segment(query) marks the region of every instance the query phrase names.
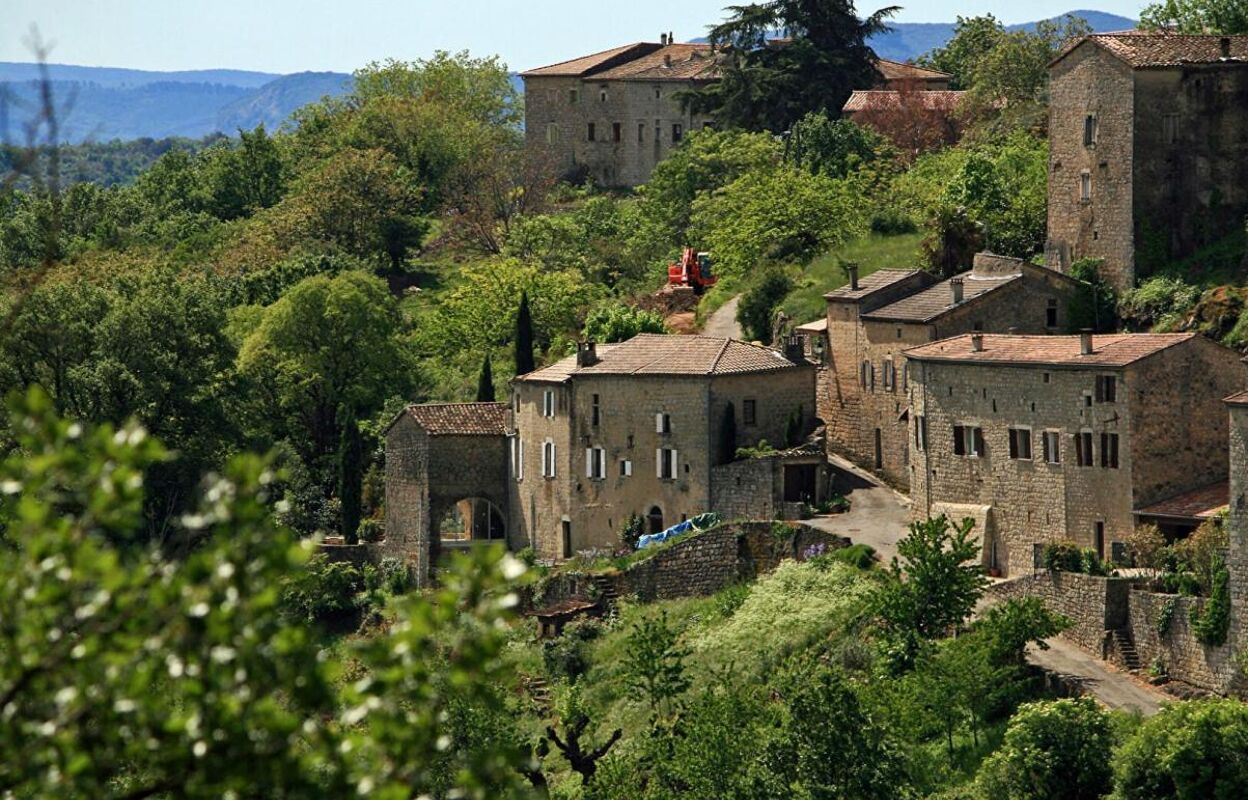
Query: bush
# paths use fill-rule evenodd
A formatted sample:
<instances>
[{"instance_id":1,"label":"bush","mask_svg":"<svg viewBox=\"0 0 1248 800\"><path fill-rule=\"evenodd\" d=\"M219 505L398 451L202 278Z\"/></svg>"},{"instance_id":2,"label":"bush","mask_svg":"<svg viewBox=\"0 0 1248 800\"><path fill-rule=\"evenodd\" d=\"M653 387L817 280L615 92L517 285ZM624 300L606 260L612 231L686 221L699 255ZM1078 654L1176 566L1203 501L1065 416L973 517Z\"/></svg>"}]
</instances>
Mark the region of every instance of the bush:
<instances>
[{"instance_id":1,"label":"bush","mask_svg":"<svg viewBox=\"0 0 1248 800\"><path fill-rule=\"evenodd\" d=\"M398 595L406 593L411 586L411 574L407 566L397 558L383 558L378 567L378 581L381 588L391 595Z\"/></svg>"},{"instance_id":2,"label":"bush","mask_svg":"<svg viewBox=\"0 0 1248 800\"><path fill-rule=\"evenodd\" d=\"M574 683L589 670L591 663L588 651L588 643L598 637L601 632L601 625L592 620L577 620L566 625L562 636L544 642L542 648L543 663L547 675L554 678L561 678Z\"/></svg>"},{"instance_id":3,"label":"bush","mask_svg":"<svg viewBox=\"0 0 1248 800\"><path fill-rule=\"evenodd\" d=\"M985 761L977 777L977 783L983 796L1001 800L1096 800L1112 789L1110 759L1113 740L1109 715L1089 697L1024 704L1011 719L1000 749Z\"/></svg>"},{"instance_id":4,"label":"bush","mask_svg":"<svg viewBox=\"0 0 1248 800\"><path fill-rule=\"evenodd\" d=\"M1043 562L1045 569L1052 571L1078 572L1082 571L1083 561L1082 552L1078 546L1071 542L1057 542L1046 544L1043 550Z\"/></svg>"},{"instance_id":5,"label":"bush","mask_svg":"<svg viewBox=\"0 0 1248 800\"><path fill-rule=\"evenodd\" d=\"M375 543L384 540L384 521L377 518L365 518L360 521L357 531L360 541L367 543Z\"/></svg>"},{"instance_id":6,"label":"bush","mask_svg":"<svg viewBox=\"0 0 1248 800\"><path fill-rule=\"evenodd\" d=\"M914 220L902 210L894 207L885 207L878 210L873 216L870 223L870 231L883 235L897 235L914 233L918 228Z\"/></svg>"},{"instance_id":7,"label":"bush","mask_svg":"<svg viewBox=\"0 0 1248 800\"><path fill-rule=\"evenodd\" d=\"M842 563L860 570L872 569L875 565L875 549L869 545L860 543L833 550L825 556L829 561Z\"/></svg>"},{"instance_id":8,"label":"bush","mask_svg":"<svg viewBox=\"0 0 1248 800\"><path fill-rule=\"evenodd\" d=\"M608 302L596 306L587 316L583 329L584 340L599 343L612 343L626 341L641 333L654 333L661 334L669 332L662 315L658 311L642 309L619 302Z\"/></svg>"},{"instance_id":9,"label":"bush","mask_svg":"<svg viewBox=\"0 0 1248 800\"><path fill-rule=\"evenodd\" d=\"M1220 646L1226 643L1230 623L1231 609L1229 586L1229 573L1220 556L1215 556L1211 591L1200 612L1193 608L1191 612L1191 619L1194 635L1200 643L1211 646Z\"/></svg>"},{"instance_id":10,"label":"bush","mask_svg":"<svg viewBox=\"0 0 1248 800\"><path fill-rule=\"evenodd\" d=\"M1145 721L1115 754L1116 789L1113 797L1122 800L1170 800L1174 798L1233 798L1242 797L1248 782L1248 705L1227 698L1184 702L1163 706L1159 714Z\"/></svg>"},{"instance_id":11,"label":"bush","mask_svg":"<svg viewBox=\"0 0 1248 800\"><path fill-rule=\"evenodd\" d=\"M620 530L620 542L631 550L636 550L638 542L644 531L644 521L638 514L632 513L625 521Z\"/></svg>"},{"instance_id":12,"label":"bush","mask_svg":"<svg viewBox=\"0 0 1248 800\"><path fill-rule=\"evenodd\" d=\"M795 286L792 280L782 269L774 268L767 271L761 279L742 294L738 308L738 320L741 324L747 338L770 344L772 339L772 332L775 310Z\"/></svg>"},{"instance_id":13,"label":"bush","mask_svg":"<svg viewBox=\"0 0 1248 800\"><path fill-rule=\"evenodd\" d=\"M282 592L282 606L285 612L292 617L311 622L327 624L347 622L363 609L358 595L366 589L365 577L362 571L349 562L331 562L323 555L319 554L312 557L301 571L290 578Z\"/></svg>"}]
</instances>

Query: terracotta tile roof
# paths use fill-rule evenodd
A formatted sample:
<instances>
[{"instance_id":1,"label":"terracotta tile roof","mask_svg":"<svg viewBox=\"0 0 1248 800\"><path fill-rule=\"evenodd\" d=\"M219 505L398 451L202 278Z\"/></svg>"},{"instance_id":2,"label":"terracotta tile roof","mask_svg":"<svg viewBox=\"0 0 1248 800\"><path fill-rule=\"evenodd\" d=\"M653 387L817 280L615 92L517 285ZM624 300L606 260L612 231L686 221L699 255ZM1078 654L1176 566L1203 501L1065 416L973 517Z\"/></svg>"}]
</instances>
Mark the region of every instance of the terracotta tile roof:
<instances>
[{"instance_id":1,"label":"terracotta tile roof","mask_svg":"<svg viewBox=\"0 0 1248 800\"><path fill-rule=\"evenodd\" d=\"M953 76L947 73L914 65L879 58L877 62L877 69L886 81L907 80L940 81L951 81Z\"/></svg>"},{"instance_id":2,"label":"terracotta tile roof","mask_svg":"<svg viewBox=\"0 0 1248 800\"><path fill-rule=\"evenodd\" d=\"M793 330L804 332L815 333L826 331L828 323L826 316L817 320L798 326Z\"/></svg>"},{"instance_id":3,"label":"terracotta tile roof","mask_svg":"<svg viewBox=\"0 0 1248 800\"><path fill-rule=\"evenodd\" d=\"M1123 367L1153 355L1168 348L1198 338L1198 333L1157 334L1147 333L1101 334L1093 337L1093 354L1080 355L1080 336L1052 336L983 334L983 350L977 352L972 349L972 334L962 335L903 351L907 357L919 360L948 361L973 363L1067 367Z\"/></svg>"},{"instance_id":4,"label":"terracotta tile roof","mask_svg":"<svg viewBox=\"0 0 1248 800\"><path fill-rule=\"evenodd\" d=\"M1248 405L1248 390L1239 392L1224 399L1224 402L1231 405Z\"/></svg>"},{"instance_id":5,"label":"terracotta tile roof","mask_svg":"<svg viewBox=\"0 0 1248 800\"><path fill-rule=\"evenodd\" d=\"M708 44L672 44L601 72L593 72L592 77L597 80L629 80L648 81L671 80L713 80L719 77L717 57Z\"/></svg>"},{"instance_id":6,"label":"terracotta tile roof","mask_svg":"<svg viewBox=\"0 0 1248 800\"><path fill-rule=\"evenodd\" d=\"M491 402L473 403L417 404L408 406L404 412L410 416L431 436L450 435L506 435L505 419L506 404Z\"/></svg>"},{"instance_id":7,"label":"terracotta tile roof","mask_svg":"<svg viewBox=\"0 0 1248 800\"><path fill-rule=\"evenodd\" d=\"M963 279L963 301L955 306L952 297L951 279L947 279L902 299L862 315L864 319L912 322L929 322L972 301L1021 278L1021 274L986 277L978 277L968 273L956 277Z\"/></svg>"},{"instance_id":8,"label":"terracotta tile roof","mask_svg":"<svg viewBox=\"0 0 1248 800\"><path fill-rule=\"evenodd\" d=\"M627 341L611 346L598 346L598 363L585 367L577 367L576 356L570 356L552 365L527 374L517 379L525 381L562 382L578 375L637 375L700 376L768 372L797 367L774 349L720 337L650 334L640 334Z\"/></svg>"},{"instance_id":9,"label":"terracotta tile roof","mask_svg":"<svg viewBox=\"0 0 1248 800\"><path fill-rule=\"evenodd\" d=\"M831 300L859 300L920 272L914 269L880 269L860 279L858 289L851 289L848 283L825 294L825 298Z\"/></svg>"},{"instance_id":10,"label":"terracotta tile roof","mask_svg":"<svg viewBox=\"0 0 1248 800\"><path fill-rule=\"evenodd\" d=\"M1111 33L1096 34L1077 40L1066 47L1050 64L1055 64L1084 42L1089 41L1102 47L1134 68L1150 68L1176 66L1186 64L1209 64L1222 63L1226 60L1222 53L1222 39L1229 40L1231 61L1248 65L1248 35L1229 36L1180 34L1169 32L1127 31Z\"/></svg>"},{"instance_id":11,"label":"terracotta tile roof","mask_svg":"<svg viewBox=\"0 0 1248 800\"><path fill-rule=\"evenodd\" d=\"M540 67L521 73L521 77L553 76L558 77L575 77L589 74L597 70L608 69L618 64L637 58L660 48L660 44L644 43L629 44L551 65Z\"/></svg>"},{"instance_id":12,"label":"terracotta tile roof","mask_svg":"<svg viewBox=\"0 0 1248 800\"><path fill-rule=\"evenodd\" d=\"M1134 513L1141 516L1183 519L1198 521L1212 518L1229 505L1230 492L1229 481L1222 481L1183 493L1135 511Z\"/></svg>"},{"instance_id":13,"label":"terracotta tile roof","mask_svg":"<svg viewBox=\"0 0 1248 800\"><path fill-rule=\"evenodd\" d=\"M842 109L845 113L852 113L868 111L897 111L904 107L919 108L929 111L953 111L966 93L962 91L942 90L923 90L907 93L906 103L903 107L902 93L894 90L855 90L846 102Z\"/></svg>"}]
</instances>

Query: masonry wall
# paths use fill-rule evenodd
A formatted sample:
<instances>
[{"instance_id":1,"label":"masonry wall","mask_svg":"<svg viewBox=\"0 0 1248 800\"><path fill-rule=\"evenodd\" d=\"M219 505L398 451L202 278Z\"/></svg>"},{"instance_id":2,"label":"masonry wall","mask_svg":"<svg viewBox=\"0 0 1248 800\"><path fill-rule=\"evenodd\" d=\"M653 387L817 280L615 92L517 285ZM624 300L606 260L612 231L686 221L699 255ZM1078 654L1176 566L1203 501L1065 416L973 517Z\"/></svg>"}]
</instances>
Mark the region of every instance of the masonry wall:
<instances>
[{"instance_id":1,"label":"masonry wall","mask_svg":"<svg viewBox=\"0 0 1248 800\"><path fill-rule=\"evenodd\" d=\"M803 437L815 427L815 383L817 372L814 366L802 366L775 372L715 376L710 383L710 412L708 432L712 462L723 463L732 459L736 454L721 452L719 435L728 404L732 403L736 420L737 447L753 446L764 440L780 450L786 446L785 436L789 417L792 413L800 417L800 429ZM751 423L746 422L744 412L747 399L755 403L755 420Z\"/></svg>"},{"instance_id":2,"label":"masonry wall","mask_svg":"<svg viewBox=\"0 0 1248 800\"><path fill-rule=\"evenodd\" d=\"M404 413L386 433L385 484L385 539L379 546L383 556L398 559L412 566L418 582L425 582L429 576L429 559L425 546L429 527L428 484L429 467L428 436L411 418Z\"/></svg>"},{"instance_id":3,"label":"masonry wall","mask_svg":"<svg viewBox=\"0 0 1248 800\"><path fill-rule=\"evenodd\" d=\"M1073 262L1085 258L1104 258L1103 275L1120 290L1134 286L1133 187L1135 117L1134 104L1135 84L1131 68L1091 42L1083 42L1050 70L1049 93L1049 140L1050 144L1046 256L1050 268L1067 272ZM1097 134L1094 144L1084 146L1085 116L1096 115ZM1091 177L1091 200L1081 200L1081 175L1085 173Z\"/></svg>"},{"instance_id":4,"label":"masonry wall","mask_svg":"<svg viewBox=\"0 0 1248 800\"><path fill-rule=\"evenodd\" d=\"M1229 644L1238 651L1243 649L1248 642L1248 407L1233 405L1229 407L1230 492L1229 497L1230 505L1227 526L1229 537L1228 567L1232 608L1232 615Z\"/></svg>"},{"instance_id":5,"label":"masonry wall","mask_svg":"<svg viewBox=\"0 0 1248 800\"><path fill-rule=\"evenodd\" d=\"M1060 635L1086 651L1103 659L1108 654L1108 631L1127 628L1130 586L1131 580L1127 578L1107 578L1055 571L1040 571L1033 574L993 585L987 590L987 597L997 601L1035 597L1041 598L1047 608L1068 618L1073 624Z\"/></svg>"},{"instance_id":6,"label":"masonry wall","mask_svg":"<svg viewBox=\"0 0 1248 800\"><path fill-rule=\"evenodd\" d=\"M778 519L779 498L775 496L779 478L777 473L779 469L776 459L745 459L731 463L712 467L712 507L726 520L749 519Z\"/></svg>"},{"instance_id":7,"label":"masonry wall","mask_svg":"<svg viewBox=\"0 0 1248 800\"><path fill-rule=\"evenodd\" d=\"M1159 662L1164 665L1170 677L1198 687L1224 694L1235 684L1238 667L1235 649L1229 644L1218 647L1203 645L1196 640L1190 619L1193 609L1201 610L1206 599L1134 590L1130 593L1130 630L1142 669ZM1172 602L1173 608L1166 634L1160 633L1158 625L1164 607Z\"/></svg>"}]
</instances>

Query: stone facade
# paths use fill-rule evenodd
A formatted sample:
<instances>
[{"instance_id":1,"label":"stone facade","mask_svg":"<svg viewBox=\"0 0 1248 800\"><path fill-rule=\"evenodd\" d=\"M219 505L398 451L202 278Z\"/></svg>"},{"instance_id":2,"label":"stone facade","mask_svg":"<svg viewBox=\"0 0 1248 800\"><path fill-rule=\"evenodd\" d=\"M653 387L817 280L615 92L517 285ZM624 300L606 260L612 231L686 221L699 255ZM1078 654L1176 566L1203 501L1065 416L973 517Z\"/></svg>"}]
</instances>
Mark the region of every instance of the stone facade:
<instances>
[{"instance_id":1,"label":"stone facade","mask_svg":"<svg viewBox=\"0 0 1248 800\"><path fill-rule=\"evenodd\" d=\"M1167 497L1221 480L1227 469L1227 436L1220 399L1243 386L1248 375L1237 354L1195 334L1122 334L1093 338L1088 355L1081 354L1082 337L964 336L910 350L911 441L926 443L911 449L913 511L921 519L941 504L958 504L991 510L991 530L982 531L986 564L1008 574L1033 568L1039 545L1066 539L1109 555L1114 542L1124 541L1135 525L1135 510ZM1087 448L1086 465L1079 465L1079 450ZM1056 456L1049 456L1050 434L1056 443Z\"/></svg>"},{"instance_id":2,"label":"stone facade","mask_svg":"<svg viewBox=\"0 0 1248 800\"><path fill-rule=\"evenodd\" d=\"M1163 666L1170 677L1188 684L1219 693L1226 694L1236 685L1239 671L1235 648L1229 644L1215 647L1201 644L1196 640L1190 619L1193 610L1200 611L1206 599L1134 590L1130 594L1130 632L1143 669L1148 669L1155 663ZM1168 629L1162 634L1158 627L1163 608L1173 603Z\"/></svg>"},{"instance_id":3,"label":"stone facade","mask_svg":"<svg viewBox=\"0 0 1248 800\"><path fill-rule=\"evenodd\" d=\"M1248 209L1248 141L1241 133L1248 128L1248 36L1229 37L1131 33L1089 36L1065 51L1050 67L1048 237L1047 254L1050 267L1064 271L1081 258L1104 258L1104 275L1119 289L1128 288L1151 270L1242 228Z\"/></svg>"},{"instance_id":4,"label":"stone facade","mask_svg":"<svg viewBox=\"0 0 1248 800\"><path fill-rule=\"evenodd\" d=\"M1067 329L1067 305L1077 285L1066 276L1018 260L985 253L976 255L972 269L953 280L937 282L928 272L889 270L863 278L858 291L848 287L827 294L827 367L820 372L818 410L827 424L829 448L876 472L895 486L906 490L910 484L909 456L910 440L907 434L909 377L903 352L909 348L970 331L1037 333L1062 333ZM955 286L961 298L955 302Z\"/></svg>"},{"instance_id":5,"label":"stone facade","mask_svg":"<svg viewBox=\"0 0 1248 800\"><path fill-rule=\"evenodd\" d=\"M714 508L713 469L733 460L735 454L724 451L720 433L730 403L736 419L737 445L784 441L789 416L796 415L803 435L814 428L814 366L787 360L775 351L725 339L642 335L623 344L598 347L590 363L574 357L517 379L513 386L512 472L510 530L517 546L532 546L542 559L563 559L583 550L617 547L621 529L635 513L652 533Z\"/></svg>"},{"instance_id":6,"label":"stone facade","mask_svg":"<svg viewBox=\"0 0 1248 800\"><path fill-rule=\"evenodd\" d=\"M1110 654L1110 632L1127 628L1131 578L1110 578L1054 571L1038 571L1033 574L991 585L986 596L995 601L1039 597L1047 608L1066 617L1073 624L1059 635L1085 650L1104 659Z\"/></svg>"}]
</instances>

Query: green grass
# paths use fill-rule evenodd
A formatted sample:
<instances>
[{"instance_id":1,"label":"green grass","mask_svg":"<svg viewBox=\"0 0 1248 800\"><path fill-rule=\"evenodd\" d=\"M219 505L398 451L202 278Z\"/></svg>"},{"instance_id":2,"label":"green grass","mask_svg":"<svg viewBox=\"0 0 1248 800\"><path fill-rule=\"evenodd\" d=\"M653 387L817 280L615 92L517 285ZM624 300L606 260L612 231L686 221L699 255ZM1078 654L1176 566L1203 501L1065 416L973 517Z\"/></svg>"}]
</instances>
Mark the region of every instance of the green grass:
<instances>
[{"instance_id":1,"label":"green grass","mask_svg":"<svg viewBox=\"0 0 1248 800\"><path fill-rule=\"evenodd\" d=\"M922 232L889 236L872 234L830 251L812 261L798 279L798 287L783 301L782 308L799 325L822 317L825 313L824 294L845 284L848 279L840 267L841 260L859 263L861 278L881 268L915 268L919 266L919 247L923 237Z\"/></svg>"}]
</instances>

